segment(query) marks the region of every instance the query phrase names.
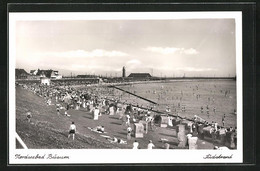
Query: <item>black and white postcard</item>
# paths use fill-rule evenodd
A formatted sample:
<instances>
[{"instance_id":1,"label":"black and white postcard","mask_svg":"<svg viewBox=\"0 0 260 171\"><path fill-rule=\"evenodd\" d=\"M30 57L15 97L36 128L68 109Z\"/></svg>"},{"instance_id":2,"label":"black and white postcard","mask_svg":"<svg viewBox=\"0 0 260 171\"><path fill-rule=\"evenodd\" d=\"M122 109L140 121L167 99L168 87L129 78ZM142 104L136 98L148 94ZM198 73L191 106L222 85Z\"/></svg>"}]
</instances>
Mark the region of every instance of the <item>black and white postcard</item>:
<instances>
[{"instance_id":1,"label":"black and white postcard","mask_svg":"<svg viewBox=\"0 0 260 171\"><path fill-rule=\"evenodd\" d=\"M43 12L9 12L9 19L9 135L9 164L75 164L128 163L243 163L242 86L242 12L76 12Z\"/></svg>"}]
</instances>

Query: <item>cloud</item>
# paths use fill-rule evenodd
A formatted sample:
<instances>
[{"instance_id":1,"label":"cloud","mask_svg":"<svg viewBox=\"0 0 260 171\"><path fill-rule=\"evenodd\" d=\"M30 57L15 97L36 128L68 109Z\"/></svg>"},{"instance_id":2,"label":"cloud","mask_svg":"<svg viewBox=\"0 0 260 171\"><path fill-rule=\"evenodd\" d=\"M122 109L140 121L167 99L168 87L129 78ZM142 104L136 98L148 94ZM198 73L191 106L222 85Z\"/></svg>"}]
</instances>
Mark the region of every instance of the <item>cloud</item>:
<instances>
[{"instance_id":1,"label":"cloud","mask_svg":"<svg viewBox=\"0 0 260 171\"><path fill-rule=\"evenodd\" d=\"M216 71L216 69L210 68L201 68L187 67L179 67L175 69L178 71L187 71L196 72L211 71Z\"/></svg>"},{"instance_id":2,"label":"cloud","mask_svg":"<svg viewBox=\"0 0 260 171\"><path fill-rule=\"evenodd\" d=\"M114 50L110 51L105 50L101 49L96 49L91 51L80 50L76 50L61 52L48 52L40 54L42 56L63 57L61 58L80 58L97 57L120 57L127 56L129 55L123 52Z\"/></svg>"},{"instance_id":3,"label":"cloud","mask_svg":"<svg viewBox=\"0 0 260 171\"><path fill-rule=\"evenodd\" d=\"M77 71L82 73L91 72L95 73L106 72L117 72L122 70L122 68L115 67L115 66L99 65L95 65L79 64L72 64L69 68L65 66L59 65L58 65L54 68L61 69L71 71Z\"/></svg>"},{"instance_id":4,"label":"cloud","mask_svg":"<svg viewBox=\"0 0 260 171\"><path fill-rule=\"evenodd\" d=\"M181 50L180 48L168 47L164 48L160 47L148 47L143 50L159 53L164 54L164 55L173 54L176 52Z\"/></svg>"},{"instance_id":5,"label":"cloud","mask_svg":"<svg viewBox=\"0 0 260 171\"><path fill-rule=\"evenodd\" d=\"M129 65L137 65L141 64L141 61L140 61L136 59L133 59L129 61L128 60L126 64Z\"/></svg>"},{"instance_id":6,"label":"cloud","mask_svg":"<svg viewBox=\"0 0 260 171\"><path fill-rule=\"evenodd\" d=\"M133 60L130 60L126 62L126 66L128 70L133 70L139 68L141 67L139 66L143 63L142 62L136 59L131 59Z\"/></svg>"},{"instance_id":7,"label":"cloud","mask_svg":"<svg viewBox=\"0 0 260 171\"><path fill-rule=\"evenodd\" d=\"M192 48L188 49L186 49L180 52L185 54L188 55L194 55L198 54L198 51Z\"/></svg>"},{"instance_id":8,"label":"cloud","mask_svg":"<svg viewBox=\"0 0 260 171\"><path fill-rule=\"evenodd\" d=\"M176 53L188 55L195 55L199 53L196 49L192 48L188 49L183 48L169 47L146 47L148 48L144 48L144 50L158 53L165 55L173 54Z\"/></svg>"}]
</instances>

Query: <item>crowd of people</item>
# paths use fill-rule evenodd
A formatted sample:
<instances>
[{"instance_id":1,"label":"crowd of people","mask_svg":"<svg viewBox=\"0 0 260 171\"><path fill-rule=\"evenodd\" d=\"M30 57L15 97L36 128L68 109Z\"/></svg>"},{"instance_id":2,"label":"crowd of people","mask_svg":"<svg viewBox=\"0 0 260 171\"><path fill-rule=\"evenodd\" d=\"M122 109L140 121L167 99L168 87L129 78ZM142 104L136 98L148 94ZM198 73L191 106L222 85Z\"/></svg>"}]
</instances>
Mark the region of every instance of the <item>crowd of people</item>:
<instances>
[{"instance_id":1,"label":"crowd of people","mask_svg":"<svg viewBox=\"0 0 260 171\"><path fill-rule=\"evenodd\" d=\"M57 116L63 115L69 117L71 116L68 110L78 110L83 107L87 112L93 112L94 120L103 115L120 115L119 119L122 121L122 125L126 125L127 131L126 136L129 141L131 138L132 132L131 123L135 123L140 121L144 121L148 123L148 128L153 131L156 122L161 122L156 119L159 115L154 111L155 105L145 106L131 103L126 101L122 101L120 97L114 96L108 96L109 93L113 94L110 89L101 89L97 86L89 87L82 89L76 89L70 86L64 86L56 85L53 83L49 86L33 83L30 84L21 84L22 87L32 92L36 95L45 99L47 105L54 105L52 101L55 101ZM211 126L209 133L214 143L219 138L223 141L231 141L227 139L223 140L224 135L233 134L228 138L233 138L236 145L236 128L225 128L225 113L222 118L222 126L220 126L215 121L210 124L206 121L201 119L195 115L190 121L191 121L188 127L192 136L198 136L202 139L205 134L206 136L204 128ZM173 127L173 117L179 118L178 114L173 116L169 106L166 106L164 113L167 114L168 120L168 126ZM69 129L68 139L72 134L72 139L75 140L76 126L73 121ZM114 137L107 140L111 142L116 142L122 144L127 142L123 140ZM95 128L90 128L94 131L104 133L104 126L99 125ZM151 140L146 148L151 149L155 147ZM27 113L28 123L32 117L31 111ZM133 149L138 149L138 143L136 140L133 144ZM186 108L178 104L182 111L185 112ZM209 110L208 104L206 107L207 114ZM108 94L104 95L102 91L106 91ZM158 95L159 101L162 97L162 95ZM225 91L225 97L229 92ZM205 111L204 110L202 105L201 112ZM216 112L215 106L212 111ZM180 99L183 95L182 90ZM201 97L197 95L196 99ZM168 93L165 89L164 93ZM155 91L150 93L156 93Z\"/></svg>"},{"instance_id":2,"label":"crowd of people","mask_svg":"<svg viewBox=\"0 0 260 171\"><path fill-rule=\"evenodd\" d=\"M130 140L132 132L131 123L136 122L140 120L144 120L149 122L150 128L153 128L153 115L151 111L142 107L134 106L130 103L120 102L118 98L113 98L109 99L109 97L102 95L102 93L98 87L88 87L84 90L78 90L69 86L62 86L53 84L50 86L38 84L32 83L34 84L20 84L23 88L28 90L32 92L36 95L43 98L48 106L52 105L56 105L56 111L58 116L62 115L70 117L69 110L79 110L83 108L88 112L92 112L95 120L95 116L110 115L118 115L120 120L122 121L122 125L125 125L127 128L127 139ZM72 135L73 140L75 139L76 127L73 121L71 125L70 124L68 139ZM92 131L104 133L104 126L99 125L96 127L91 129ZM32 117L31 112L28 112L27 118L29 122L31 117ZM120 140L121 144L125 141L124 140Z\"/></svg>"},{"instance_id":3,"label":"crowd of people","mask_svg":"<svg viewBox=\"0 0 260 171\"><path fill-rule=\"evenodd\" d=\"M193 122L188 122L187 127L188 125L189 131L188 135L189 134L193 136L199 137L200 139L204 139L205 137L209 137L212 139L212 143L217 143L219 139L220 140L219 144L224 145L227 143L228 143L230 148L235 148L237 141L237 127L233 128L234 127L227 127L221 126L216 122L212 121L212 123L208 123L207 121L201 119L197 116L195 115L194 119L193 117Z\"/></svg>"}]
</instances>

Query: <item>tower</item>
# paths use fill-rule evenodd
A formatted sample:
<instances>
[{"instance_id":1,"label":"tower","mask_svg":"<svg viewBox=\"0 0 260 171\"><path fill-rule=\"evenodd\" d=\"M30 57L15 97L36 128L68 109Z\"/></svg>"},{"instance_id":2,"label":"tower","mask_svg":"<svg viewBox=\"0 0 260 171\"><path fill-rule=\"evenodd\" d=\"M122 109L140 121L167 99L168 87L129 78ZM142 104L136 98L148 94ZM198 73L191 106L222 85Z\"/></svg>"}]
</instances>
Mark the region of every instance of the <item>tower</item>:
<instances>
[{"instance_id":1,"label":"tower","mask_svg":"<svg viewBox=\"0 0 260 171\"><path fill-rule=\"evenodd\" d=\"M122 77L125 78L125 67L123 67L122 70Z\"/></svg>"}]
</instances>

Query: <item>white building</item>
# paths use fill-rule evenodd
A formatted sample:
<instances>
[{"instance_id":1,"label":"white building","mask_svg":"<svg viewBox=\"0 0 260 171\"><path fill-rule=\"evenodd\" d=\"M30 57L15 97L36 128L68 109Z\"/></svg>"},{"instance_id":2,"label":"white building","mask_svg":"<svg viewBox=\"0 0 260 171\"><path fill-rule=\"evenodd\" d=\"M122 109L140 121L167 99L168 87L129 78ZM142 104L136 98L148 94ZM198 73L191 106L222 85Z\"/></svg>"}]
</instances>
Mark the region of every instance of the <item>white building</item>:
<instances>
[{"instance_id":1,"label":"white building","mask_svg":"<svg viewBox=\"0 0 260 171\"><path fill-rule=\"evenodd\" d=\"M31 70L30 72L31 76L36 76L40 79L41 78L47 77L53 79L62 79L62 75L60 75L58 71L55 71L51 69L47 70L42 70L38 69L36 70Z\"/></svg>"},{"instance_id":2,"label":"white building","mask_svg":"<svg viewBox=\"0 0 260 171\"><path fill-rule=\"evenodd\" d=\"M50 78L44 77L43 77L39 80L41 80L41 84L46 85L48 85L49 87L50 83Z\"/></svg>"},{"instance_id":3,"label":"white building","mask_svg":"<svg viewBox=\"0 0 260 171\"><path fill-rule=\"evenodd\" d=\"M51 79L61 79L62 77L62 75L59 75L58 71L53 71L51 74Z\"/></svg>"}]
</instances>

